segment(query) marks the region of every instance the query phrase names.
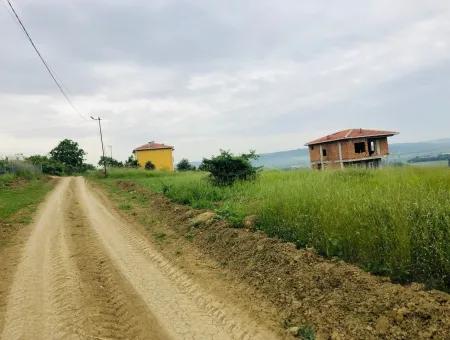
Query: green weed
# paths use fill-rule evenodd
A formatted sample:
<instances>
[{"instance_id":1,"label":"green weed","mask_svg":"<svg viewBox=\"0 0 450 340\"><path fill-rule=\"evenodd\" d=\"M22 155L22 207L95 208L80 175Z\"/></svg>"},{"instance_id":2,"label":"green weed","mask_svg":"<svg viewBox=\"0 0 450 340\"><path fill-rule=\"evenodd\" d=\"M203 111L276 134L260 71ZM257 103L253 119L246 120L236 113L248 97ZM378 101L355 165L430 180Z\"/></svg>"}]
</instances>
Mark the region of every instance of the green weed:
<instances>
[{"instance_id":1,"label":"green weed","mask_svg":"<svg viewBox=\"0 0 450 340\"><path fill-rule=\"evenodd\" d=\"M308 325L303 325L305 326L300 327L298 335L298 337L304 340L316 340L314 328L312 326Z\"/></svg>"},{"instance_id":2,"label":"green weed","mask_svg":"<svg viewBox=\"0 0 450 340\"><path fill-rule=\"evenodd\" d=\"M160 242L164 242L166 239L167 238L167 234L163 232L154 232L153 235L156 241Z\"/></svg>"},{"instance_id":3,"label":"green weed","mask_svg":"<svg viewBox=\"0 0 450 340\"><path fill-rule=\"evenodd\" d=\"M119 209L124 210L130 210L132 209L132 205L128 203L122 203L118 205Z\"/></svg>"}]
</instances>

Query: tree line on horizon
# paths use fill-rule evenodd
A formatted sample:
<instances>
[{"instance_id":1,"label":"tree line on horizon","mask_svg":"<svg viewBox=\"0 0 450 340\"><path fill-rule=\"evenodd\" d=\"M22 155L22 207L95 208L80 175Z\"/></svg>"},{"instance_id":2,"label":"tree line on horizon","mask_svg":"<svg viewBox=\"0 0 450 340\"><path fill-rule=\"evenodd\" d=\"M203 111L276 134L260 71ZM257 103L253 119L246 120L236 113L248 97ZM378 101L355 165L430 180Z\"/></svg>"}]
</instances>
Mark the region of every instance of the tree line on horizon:
<instances>
[{"instance_id":1,"label":"tree line on horizon","mask_svg":"<svg viewBox=\"0 0 450 340\"><path fill-rule=\"evenodd\" d=\"M250 161L258 157L253 150L246 154L235 155L228 151L220 150L220 154L209 158L204 158L197 169L188 159L184 158L179 161L176 166L176 171L203 171L209 173L209 178L215 185L230 185L236 181L249 180L256 178L259 167L254 167ZM94 165L85 162L85 157L87 153L81 148L77 142L69 139L64 139L46 155L33 155L25 158L25 162L40 168L43 174L60 176L65 175L71 175L97 169ZM138 168L139 164L131 154L126 161L122 162L108 156L101 156L97 166L104 166L118 168ZM154 170L155 166L150 160L145 164L144 169L149 170Z\"/></svg>"}]
</instances>

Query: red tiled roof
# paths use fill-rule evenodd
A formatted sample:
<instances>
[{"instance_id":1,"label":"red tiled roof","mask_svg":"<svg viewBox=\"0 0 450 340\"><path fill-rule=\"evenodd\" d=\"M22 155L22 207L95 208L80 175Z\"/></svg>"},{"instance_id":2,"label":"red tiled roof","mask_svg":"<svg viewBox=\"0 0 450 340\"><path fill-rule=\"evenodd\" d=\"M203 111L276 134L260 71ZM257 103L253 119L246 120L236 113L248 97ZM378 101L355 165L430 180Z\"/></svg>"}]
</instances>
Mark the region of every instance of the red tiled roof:
<instances>
[{"instance_id":1,"label":"red tiled roof","mask_svg":"<svg viewBox=\"0 0 450 340\"><path fill-rule=\"evenodd\" d=\"M172 146L167 145L159 143L156 143L152 141L148 143L138 147L133 150L133 152L137 151L148 150L167 149L174 149L174 147Z\"/></svg>"},{"instance_id":2,"label":"red tiled roof","mask_svg":"<svg viewBox=\"0 0 450 340\"><path fill-rule=\"evenodd\" d=\"M388 136L386 137L392 136L398 134L398 132L391 131L375 130L363 129L357 128L359 129L350 129L339 131L330 135L325 136L305 144L307 146L311 145L324 143L341 140L360 138L367 137L377 137Z\"/></svg>"}]
</instances>

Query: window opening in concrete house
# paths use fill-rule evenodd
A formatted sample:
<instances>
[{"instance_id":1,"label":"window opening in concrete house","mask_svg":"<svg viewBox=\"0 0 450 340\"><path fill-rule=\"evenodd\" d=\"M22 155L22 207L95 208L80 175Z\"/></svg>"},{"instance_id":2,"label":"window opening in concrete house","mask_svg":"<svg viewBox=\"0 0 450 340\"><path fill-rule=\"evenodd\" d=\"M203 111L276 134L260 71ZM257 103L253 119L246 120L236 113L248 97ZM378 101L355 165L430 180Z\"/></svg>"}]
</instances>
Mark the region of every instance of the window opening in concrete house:
<instances>
[{"instance_id":1,"label":"window opening in concrete house","mask_svg":"<svg viewBox=\"0 0 450 340\"><path fill-rule=\"evenodd\" d=\"M355 151L355 153L364 153L366 151L365 142L356 142L358 143L354 143Z\"/></svg>"},{"instance_id":2,"label":"window opening in concrete house","mask_svg":"<svg viewBox=\"0 0 450 340\"><path fill-rule=\"evenodd\" d=\"M371 155L375 153L376 149L375 145L375 141L374 140L370 140L368 141L369 151L369 155Z\"/></svg>"}]
</instances>

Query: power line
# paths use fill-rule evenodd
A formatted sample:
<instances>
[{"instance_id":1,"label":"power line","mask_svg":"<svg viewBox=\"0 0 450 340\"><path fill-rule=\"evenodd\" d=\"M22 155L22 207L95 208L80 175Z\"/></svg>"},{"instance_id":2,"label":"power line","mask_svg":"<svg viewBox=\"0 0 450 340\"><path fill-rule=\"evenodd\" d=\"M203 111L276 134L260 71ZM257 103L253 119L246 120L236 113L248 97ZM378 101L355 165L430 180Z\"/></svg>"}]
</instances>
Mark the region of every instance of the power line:
<instances>
[{"instance_id":1,"label":"power line","mask_svg":"<svg viewBox=\"0 0 450 340\"><path fill-rule=\"evenodd\" d=\"M50 67L48 63L44 58L35 44L20 18L14 8L10 1L11 0L6 0L15 17L20 25L22 29L44 66L56 85L61 93L68 103L77 114L84 119L87 120L87 118L81 114L73 103L64 89L64 87L60 81L58 81L54 73Z\"/></svg>"}]
</instances>

